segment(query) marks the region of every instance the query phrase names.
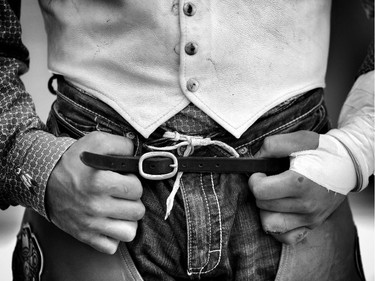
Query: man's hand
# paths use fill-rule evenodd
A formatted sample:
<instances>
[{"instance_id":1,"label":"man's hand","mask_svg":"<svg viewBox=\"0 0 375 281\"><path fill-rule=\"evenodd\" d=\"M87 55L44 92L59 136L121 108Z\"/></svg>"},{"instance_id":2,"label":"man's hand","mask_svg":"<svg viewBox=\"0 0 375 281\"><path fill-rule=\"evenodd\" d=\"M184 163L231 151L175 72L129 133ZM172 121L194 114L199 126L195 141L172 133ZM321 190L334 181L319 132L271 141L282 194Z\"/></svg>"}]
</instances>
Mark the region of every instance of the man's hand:
<instances>
[{"instance_id":1,"label":"man's hand","mask_svg":"<svg viewBox=\"0 0 375 281\"><path fill-rule=\"evenodd\" d=\"M250 189L255 196L257 205L260 209L260 216L263 228L268 233L272 235L281 242L288 244L294 244L299 242L304 239L308 231L323 223L326 219L344 200L345 196L328 190L296 172L289 170L278 175L268 176L261 173L256 173L251 176L249 180ZM254 156L257 158L270 158L287 157L292 153L298 151L316 149L319 144L319 134L307 131L300 131L294 133L270 136L266 138L260 150Z\"/></svg>"},{"instance_id":2,"label":"man's hand","mask_svg":"<svg viewBox=\"0 0 375 281\"><path fill-rule=\"evenodd\" d=\"M47 207L50 218L54 224L77 239L104 253L114 254L120 241L128 242L134 239L137 228L137 221L141 219L146 211L140 199L142 192L142 187L138 178L131 174L123 175L110 171L98 170L84 165L80 159L80 155L83 150L102 154L123 155L133 155L133 146L132 141L124 137L98 132L93 132L76 141L63 155L52 172L47 185L46 197Z\"/></svg>"}]
</instances>

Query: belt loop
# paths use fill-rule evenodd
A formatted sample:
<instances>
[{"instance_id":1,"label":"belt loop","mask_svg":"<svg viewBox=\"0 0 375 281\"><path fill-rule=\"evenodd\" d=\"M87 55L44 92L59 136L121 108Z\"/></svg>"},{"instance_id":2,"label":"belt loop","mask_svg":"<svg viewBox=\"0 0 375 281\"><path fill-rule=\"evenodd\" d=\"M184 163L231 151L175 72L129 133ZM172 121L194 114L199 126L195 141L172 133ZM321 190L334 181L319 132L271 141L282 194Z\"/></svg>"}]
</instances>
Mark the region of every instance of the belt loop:
<instances>
[{"instance_id":1,"label":"belt loop","mask_svg":"<svg viewBox=\"0 0 375 281\"><path fill-rule=\"evenodd\" d=\"M57 93L53 86L53 81L56 79L61 79L63 76L55 74L53 74L48 81L48 90L49 90L51 94L56 95L57 95Z\"/></svg>"}]
</instances>

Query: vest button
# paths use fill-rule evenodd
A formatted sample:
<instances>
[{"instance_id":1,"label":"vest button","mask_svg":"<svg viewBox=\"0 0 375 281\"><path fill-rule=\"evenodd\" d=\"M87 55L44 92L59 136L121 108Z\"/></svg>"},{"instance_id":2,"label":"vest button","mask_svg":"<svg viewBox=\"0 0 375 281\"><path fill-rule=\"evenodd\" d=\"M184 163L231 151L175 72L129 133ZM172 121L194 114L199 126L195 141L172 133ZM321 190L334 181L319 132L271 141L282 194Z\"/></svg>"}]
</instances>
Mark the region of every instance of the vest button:
<instances>
[{"instance_id":1,"label":"vest button","mask_svg":"<svg viewBox=\"0 0 375 281\"><path fill-rule=\"evenodd\" d=\"M196 9L195 5L189 2L188 2L184 4L183 9L185 15L188 16L193 16L195 14L196 10Z\"/></svg>"},{"instance_id":2,"label":"vest button","mask_svg":"<svg viewBox=\"0 0 375 281\"><path fill-rule=\"evenodd\" d=\"M185 50L186 54L190 55L194 55L196 54L198 50L198 46L197 44L193 42L190 42L185 45Z\"/></svg>"},{"instance_id":3,"label":"vest button","mask_svg":"<svg viewBox=\"0 0 375 281\"><path fill-rule=\"evenodd\" d=\"M199 83L196 79L192 78L187 81L187 87L188 91L192 92L196 92L199 88Z\"/></svg>"}]
</instances>

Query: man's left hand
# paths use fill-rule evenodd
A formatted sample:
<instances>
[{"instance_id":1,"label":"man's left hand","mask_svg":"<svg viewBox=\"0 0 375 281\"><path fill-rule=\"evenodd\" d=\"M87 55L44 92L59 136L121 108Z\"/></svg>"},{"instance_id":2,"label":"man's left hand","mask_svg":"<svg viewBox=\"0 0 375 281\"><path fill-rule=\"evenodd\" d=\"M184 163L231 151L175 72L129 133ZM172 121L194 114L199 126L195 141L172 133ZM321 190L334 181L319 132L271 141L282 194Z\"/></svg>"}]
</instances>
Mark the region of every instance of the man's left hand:
<instances>
[{"instance_id":1,"label":"man's left hand","mask_svg":"<svg viewBox=\"0 0 375 281\"><path fill-rule=\"evenodd\" d=\"M260 208L260 216L262 225L264 230L272 235L281 242L288 244L295 244L303 240L311 229L313 229L323 223L343 201L346 196L330 191L298 173L290 170L277 175L267 176L262 173L256 173L251 176L248 183L250 188L256 199L257 206ZM319 134L307 131L300 131L294 133L270 136L265 139L261 148L254 156L257 158L271 158L286 157L295 152L316 149L319 144Z\"/></svg>"}]
</instances>

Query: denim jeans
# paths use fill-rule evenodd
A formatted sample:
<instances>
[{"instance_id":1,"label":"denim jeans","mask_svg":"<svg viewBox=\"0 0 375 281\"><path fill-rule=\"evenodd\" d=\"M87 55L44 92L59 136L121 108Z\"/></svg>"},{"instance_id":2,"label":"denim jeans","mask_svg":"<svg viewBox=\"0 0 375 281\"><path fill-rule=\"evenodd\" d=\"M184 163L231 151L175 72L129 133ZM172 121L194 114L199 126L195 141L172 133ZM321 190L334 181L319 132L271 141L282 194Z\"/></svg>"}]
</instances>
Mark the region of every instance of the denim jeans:
<instances>
[{"instance_id":1,"label":"denim jeans","mask_svg":"<svg viewBox=\"0 0 375 281\"><path fill-rule=\"evenodd\" d=\"M168 219L164 220L166 205L166 200L172 189L174 179L155 181L141 179L143 190L142 200L146 208L145 216L139 223L136 237L131 243L121 243L119 247L127 247L136 267L144 280L192 280L196 279L209 280L299 280L291 278L290 267L302 261L301 256L305 253L308 264L314 265L313 259L319 258L320 252L313 252L314 256L308 256L311 251L306 251L302 246L294 248L283 245L263 231L254 197L249 190L248 183L249 175L241 174L185 173L182 178L180 189L175 198L172 212ZM67 83L60 81L56 101L53 105L47 125L50 131L56 135L68 135L77 138L96 130L124 136L132 139L135 146L135 154L139 155L149 150L146 145L163 146L171 143L161 137L164 131L161 127L147 139L138 134L122 117L105 104ZM323 89L316 89L296 98L292 99L269 111L247 130L239 140L235 138L222 129L209 133L211 138L222 141L235 148L242 157L252 157L260 148L264 139L267 135L286 133L302 130L308 130L324 133L330 128L323 100ZM196 149L191 157L200 156L227 156L227 152L215 145ZM328 229L334 229L331 225L318 232L316 241L320 242ZM332 243L322 242L320 246L330 253L330 249L334 250ZM341 266L334 274L338 279L333 278L324 273L328 280L343 280L337 272L342 272ZM325 255L318 267L333 260L332 255ZM324 280L315 272L307 280ZM327 273L331 270L327 264ZM351 217L350 210L347 216Z\"/></svg>"}]
</instances>

